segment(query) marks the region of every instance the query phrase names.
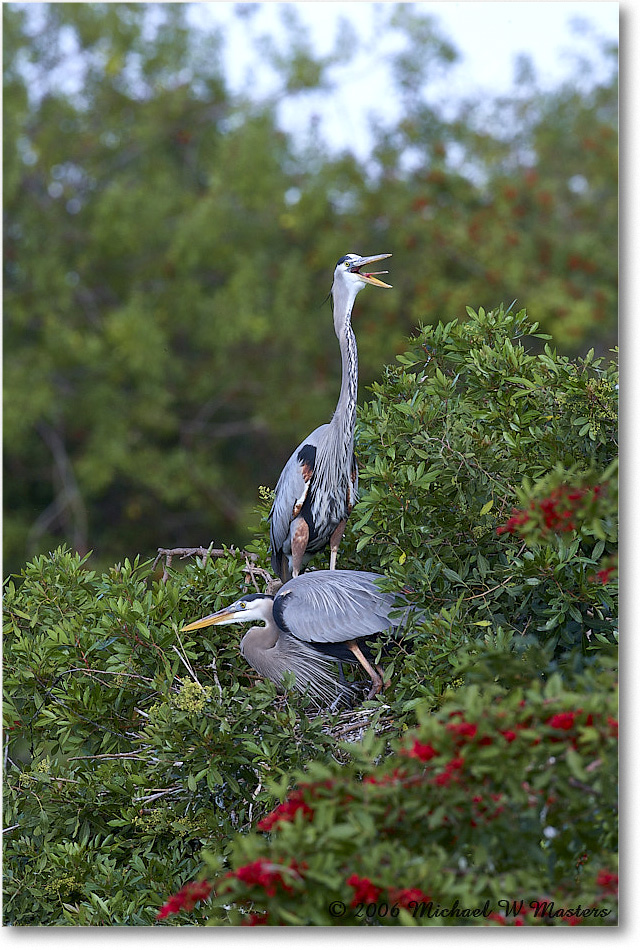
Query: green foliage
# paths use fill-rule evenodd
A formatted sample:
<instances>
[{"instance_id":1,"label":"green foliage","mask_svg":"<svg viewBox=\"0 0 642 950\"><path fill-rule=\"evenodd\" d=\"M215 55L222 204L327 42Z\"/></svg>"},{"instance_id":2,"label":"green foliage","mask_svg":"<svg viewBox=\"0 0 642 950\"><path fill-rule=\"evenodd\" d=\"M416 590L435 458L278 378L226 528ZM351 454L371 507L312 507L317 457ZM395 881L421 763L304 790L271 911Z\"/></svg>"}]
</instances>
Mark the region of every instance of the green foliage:
<instances>
[{"instance_id":1,"label":"green foliage","mask_svg":"<svg viewBox=\"0 0 642 950\"><path fill-rule=\"evenodd\" d=\"M473 640L482 630L521 644L551 645L559 656L575 648L590 652L597 641L613 641L614 583L601 584L596 575L615 551L617 512L617 369L591 354L573 362L545 345L543 353L531 354L523 343L541 336L524 314L499 311L472 313L467 324L452 323L422 330L410 350L398 357L399 367L387 369L383 382L373 385L374 398L360 413L359 444L361 498L353 513L346 547L356 549L355 565L379 565L391 578L391 584L411 587L419 603L428 606L434 633L455 623ZM545 495L563 483L577 486L600 485L599 503L579 512L572 530L541 532L535 543L527 545L502 527L516 505Z\"/></svg>"},{"instance_id":2,"label":"green foliage","mask_svg":"<svg viewBox=\"0 0 642 950\"><path fill-rule=\"evenodd\" d=\"M522 82L511 101L450 103L448 118L427 102L430 83L444 75L458 54L433 19L404 4L382 5L377 34L392 46L390 90L401 102L401 119L389 127L374 115L372 156L333 155L314 130L295 142L279 129L277 107L292 107L303 92L331 89L336 69L365 41L343 29L334 49L318 57L291 4L284 12L284 44L263 41L256 52L275 71L272 97L232 96L220 65L224 31L190 26L188 4L4 4L4 351L5 567L17 572L26 559L64 543L83 554L92 548L97 568L162 547L248 542L252 534L250 512L258 482L273 485L294 444L332 413L339 386L338 350L328 309L320 310L335 260L348 251L392 252L391 292L366 291L355 310L362 386L373 382L418 324L465 316L465 304L520 299L568 354L590 344L603 353L614 342L617 324L617 57L604 50L605 83L543 93Z\"/></svg>"},{"instance_id":3,"label":"green foliage","mask_svg":"<svg viewBox=\"0 0 642 950\"><path fill-rule=\"evenodd\" d=\"M275 688L255 679L239 656L234 637L187 639L178 634L179 625L206 606L217 607L244 583L244 560L237 554L193 566L164 583L154 578L150 564L126 561L102 575L89 571L80 556L61 550L28 564L17 587L12 580L5 587L4 682L8 769L4 794L5 816L5 922L23 925L150 925L162 897L196 872L200 848L247 826L260 803L273 800L265 781L302 764L328 744L319 720L302 716L295 707L275 700Z\"/></svg>"},{"instance_id":4,"label":"green foliage","mask_svg":"<svg viewBox=\"0 0 642 950\"><path fill-rule=\"evenodd\" d=\"M610 672L578 682L579 692L564 689L559 676L506 692L496 687L469 687L450 694L437 715L421 714L419 727L386 755L382 742L364 742L347 766L312 764L284 804L260 822L256 833L234 837L224 873L221 851L205 856L215 886L209 920L215 924L456 926L523 923L613 925L618 921L613 893L616 799L613 775L617 767L616 701ZM523 910L511 916L507 904ZM539 914L531 902L542 902ZM441 915L439 909L460 911Z\"/></svg>"},{"instance_id":5,"label":"green foliage","mask_svg":"<svg viewBox=\"0 0 642 950\"><path fill-rule=\"evenodd\" d=\"M235 549L169 570L165 581L149 560L127 560L100 574L87 559L63 549L36 558L4 586L5 923L17 925L150 925L158 915L173 923L253 923L316 924L507 923L504 901L524 901L527 923L614 923L615 832L617 369L593 356L571 361L543 343L525 314L499 310L420 330L360 409L358 445L362 491L340 551L341 566L382 571L390 588L405 587L418 608L398 644L380 640L380 659L392 684L381 697L345 714L325 714L257 677L238 654L238 634L215 626L196 638L179 632L184 622L219 608L266 576L268 489L260 487L255 519L262 526L247 555ZM492 908L476 917L435 917L410 903L428 899L437 907ZM591 915L534 916L529 902L545 899L566 910L581 907ZM344 916L332 918L331 901L344 901ZM353 742L336 738L361 723Z\"/></svg>"}]
</instances>

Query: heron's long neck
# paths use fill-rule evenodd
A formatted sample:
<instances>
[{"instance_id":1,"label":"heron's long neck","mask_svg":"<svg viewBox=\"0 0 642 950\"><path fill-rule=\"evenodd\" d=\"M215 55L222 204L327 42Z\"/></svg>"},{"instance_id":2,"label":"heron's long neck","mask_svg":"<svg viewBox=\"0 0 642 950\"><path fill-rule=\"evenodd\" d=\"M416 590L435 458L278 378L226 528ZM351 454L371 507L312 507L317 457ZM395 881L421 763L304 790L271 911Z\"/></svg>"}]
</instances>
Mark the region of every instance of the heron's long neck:
<instances>
[{"instance_id":1,"label":"heron's long neck","mask_svg":"<svg viewBox=\"0 0 642 950\"><path fill-rule=\"evenodd\" d=\"M279 630L272 618L266 619L264 627L252 627L241 640L240 648L243 655L252 667L262 674L271 678L272 668L266 665L266 659L270 650L276 645L279 635Z\"/></svg>"},{"instance_id":2,"label":"heron's long neck","mask_svg":"<svg viewBox=\"0 0 642 950\"><path fill-rule=\"evenodd\" d=\"M336 409L331 424L346 432L353 432L355 423L358 385L358 361L356 340L351 324L351 314L354 301L356 295L349 295L344 292L334 295L334 311L335 331L339 340L342 362L342 376L341 387Z\"/></svg>"}]
</instances>

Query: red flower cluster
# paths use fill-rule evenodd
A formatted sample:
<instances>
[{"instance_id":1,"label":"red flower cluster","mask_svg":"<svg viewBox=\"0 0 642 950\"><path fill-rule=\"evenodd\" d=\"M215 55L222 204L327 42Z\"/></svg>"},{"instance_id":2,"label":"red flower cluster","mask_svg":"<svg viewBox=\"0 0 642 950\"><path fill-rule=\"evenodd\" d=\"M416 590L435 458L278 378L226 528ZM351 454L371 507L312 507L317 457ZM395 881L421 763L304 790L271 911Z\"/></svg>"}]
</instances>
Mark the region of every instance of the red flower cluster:
<instances>
[{"instance_id":1,"label":"red flower cluster","mask_svg":"<svg viewBox=\"0 0 642 950\"><path fill-rule=\"evenodd\" d=\"M304 818L311 819L315 811L303 800L301 789L297 789L288 796L285 801L258 822L258 829L262 831L269 832L278 822L290 822L299 811L303 812Z\"/></svg>"},{"instance_id":2,"label":"red flower cluster","mask_svg":"<svg viewBox=\"0 0 642 950\"><path fill-rule=\"evenodd\" d=\"M438 754L431 744L421 744L416 738L410 750L404 750L403 753L404 754L411 758L415 758L421 761L427 762Z\"/></svg>"},{"instance_id":3,"label":"red flower cluster","mask_svg":"<svg viewBox=\"0 0 642 950\"><path fill-rule=\"evenodd\" d=\"M414 909L414 906L410 908L411 901L416 905L422 902L426 903L431 900L430 896L426 894L417 888L411 888L397 889L391 888L389 892L390 900L398 904L402 907L409 909Z\"/></svg>"},{"instance_id":4,"label":"red flower cluster","mask_svg":"<svg viewBox=\"0 0 642 950\"><path fill-rule=\"evenodd\" d=\"M504 914L496 912L491 912L486 919L495 921L503 925L521 926L525 926L525 916L529 913L529 909L525 906L520 906L515 908L515 914L513 917L509 918Z\"/></svg>"},{"instance_id":5,"label":"red flower cluster","mask_svg":"<svg viewBox=\"0 0 642 950\"><path fill-rule=\"evenodd\" d=\"M563 485L552 490L550 495L538 501L531 501L529 506L526 510L513 509L512 515L504 525L499 526L496 531L499 536L505 533L520 534L523 527L530 522L541 527L542 531L551 531L559 533L564 533L576 530L576 517L581 506L586 500L595 501L601 492L601 486L596 486L592 489L584 488L571 489Z\"/></svg>"},{"instance_id":6,"label":"red flower cluster","mask_svg":"<svg viewBox=\"0 0 642 950\"><path fill-rule=\"evenodd\" d=\"M567 732L575 728L583 711L580 707L579 709L566 711L555 714L546 720L545 724L552 728ZM593 726L594 722L594 718L592 713L588 713L584 718L580 725ZM550 741L561 741L558 739L553 739Z\"/></svg>"},{"instance_id":7,"label":"red flower cluster","mask_svg":"<svg viewBox=\"0 0 642 950\"><path fill-rule=\"evenodd\" d=\"M465 738L474 738L477 732L477 724L464 721L457 723L450 723L446 725L446 729L455 735Z\"/></svg>"},{"instance_id":8,"label":"red flower cluster","mask_svg":"<svg viewBox=\"0 0 642 950\"><path fill-rule=\"evenodd\" d=\"M249 886L255 886L262 887L268 896L275 896L277 886L288 892L292 891L291 885L285 880L284 875L294 878L302 878L300 867L294 859L287 866L276 864L266 859L261 858L230 873L225 877L234 877Z\"/></svg>"},{"instance_id":9,"label":"red flower cluster","mask_svg":"<svg viewBox=\"0 0 642 950\"><path fill-rule=\"evenodd\" d=\"M171 914L177 913L182 910L191 911L194 907L197 901L206 899L211 894L211 885L206 881L200 882L191 882L185 885L162 906L157 915L158 920L164 919Z\"/></svg>"},{"instance_id":10,"label":"red flower cluster","mask_svg":"<svg viewBox=\"0 0 642 950\"><path fill-rule=\"evenodd\" d=\"M352 907L362 904L376 903L384 892L384 888L375 884L368 877L360 877L354 872L345 882L354 889L355 893L351 903ZM411 904L418 904L422 902L429 902L432 898L418 888L400 888L388 887L388 901L408 909L414 909Z\"/></svg>"},{"instance_id":11,"label":"red flower cluster","mask_svg":"<svg viewBox=\"0 0 642 950\"><path fill-rule=\"evenodd\" d=\"M354 889L355 893L351 905L353 907L360 903L366 903L377 902L382 892L382 888L377 886L368 878L360 878L357 874L353 873L345 882Z\"/></svg>"},{"instance_id":12,"label":"red flower cluster","mask_svg":"<svg viewBox=\"0 0 642 950\"><path fill-rule=\"evenodd\" d=\"M478 733L478 724L469 722L462 720L461 722L455 723L448 723L445 729L457 738L458 747L462 745L469 740L475 739ZM494 738L486 733L477 739L477 744L484 746L493 744Z\"/></svg>"},{"instance_id":13,"label":"red flower cluster","mask_svg":"<svg viewBox=\"0 0 642 950\"><path fill-rule=\"evenodd\" d=\"M617 895L619 879L618 875L603 869L599 871L596 877L596 883L605 892Z\"/></svg>"},{"instance_id":14,"label":"red flower cluster","mask_svg":"<svg viewBox=\"0 0 642 950\"><path fill-rule=\"evenodd\" d=\"M611 565L600 569L593 575L589 579L593 581L598 581L605 585L610 581L612 573L616 571L615 565Z\"/></svg>"},{"instance_id":15,"label":"red flower cluster","mask_svg":"<svg viewBox=\"0 0 642 950\"><path fill-rule=\"evenodd\" d=\"M530 916L534 918L532 923L536 923L543 919L542 912L539 908L544 906L551 902L548 897L538 901L531 902L527 905L516 906L510 915L494 912L488 915L487 919L495 921L504 926L510 925L515 926L524 926L530 923L526 918ZM584 923L583 918L566 911L562 919L565 924L569 926L576 926Z\"/></svg>"},{"instance_id":16,"label":"red flower cluster","mask_svg":"<svg viewBox=\"0 0 642 950\"><path fill-rule=\"evenodd\" d=\"M254 926L264 926L269 924L269 916L267 912L262 913L252 912L248 916L240 925L245 927Z\"/></svg>"},{"instance_id":17,"label":"red flower cluster","mask_svg":"<svg viewBox=\"0 0 642 950\"><path fill-rule=\"evenodd\" d=\"M549 737L549 741L553 743L558 743L566 741L576 750L578 747L578 736L575 730L577 726L593 726L594 722L593 714L589 713L580 719L583 711L580 707L579 709L566 711L558 713L550 717L545 721L545 725L562 733L566 733L566 735L554 735Z\"/></svg>"},{"instance_id":18,"label":"red flower cluster","mask_svg":"<svg viewBox=\"0 0 642 950\"><path fill-rule=\"evenodd\" d=\"M304 789L309 793L308 797L314 799L318 789L336 789L336 782L330 778L321 782L302 782L287 796L286 800L258 822L257 828L268 833L279 822L291 822L298 811L302 811L305 818L310 819L314 816L314 809L304 800L303 795ZM345 803L350 801L351 797L344 794L341 800Z\"/></svg>"},{"instance_id":19,"label":"red flower cluster","mask_svg":"<svg viewBox=\"0 0 642 950\"><path fill-rule=\"evenodd\" d=\"M395 767L391 772L379 777L372 775L366 775L363 779L363 784L370 784L378 786L386 786L399 783L405 780L406 776L405 772L397 767ZM421 758L419 755L413 757ZM411 753L402 753L405 754L411 755ZM437 754L433 749L433 754Z\"/></svg>"},{"instance_id":20,"label":"red flower cluster","mask_svg":"<svg viewBox=\"0 0 642 950\"><path fill-rule=\"evenodd\" d=\"M517 509L513 509L512 515L505 524L497 527L496 531L497 535L501 535L505 533L515 534L519 534L519 529L529 521L529 511L521 511Z\"/></svg>"},{"instance_id":21,"label":"red flower cluster","mask_svg":"<svg viewBox=\"0 0 642 950\"><path fill-rule=\"evenodd\" d=\"M539 506L544 522L545 528L556 532L565 532L575 530L573 518L581 501L586 493L586 489L578 489L570 492L566 487L562 486L552 492L550 496L539 502Z\"/></svg>"},{"instance_id":22,"label":"red flower cluster","mask_svg":"<svg viewBox=\"0 0 642 950\"><path fill-rule=\"evenodd\" d=\"M476 827L479 820L488 823L500 815L505 809L505 805L501 803L504 795L497 793L490 793L489 797L491 803L485 803L482 794L475 794L472 799L474 817L469 820L472 827Z\"/></svg>"},{"instance_id":23,"label":"red flower cluster","mask_svg":"<svg viewBox=\"0 0 642 950\"><path fill-rule=\"evenodd\" d=\"M455 757L446 764L445 769L434 777L435 784L442 786L448 786L453 780L457 781L458 777L456 773L464 766L464 760L460 757Z\"/></svg>"},{"instance_id":24,"label":"red flower cluster","mask_svg":"<svg viewBox=\"0 0 642 950\"><path fill-rule=\"evenodd\" d=\"M575 724L576 717L581 710L557 713L546 720L546 724L552 728L564 730L571 730Z\"/></svg>"}]
</instances>

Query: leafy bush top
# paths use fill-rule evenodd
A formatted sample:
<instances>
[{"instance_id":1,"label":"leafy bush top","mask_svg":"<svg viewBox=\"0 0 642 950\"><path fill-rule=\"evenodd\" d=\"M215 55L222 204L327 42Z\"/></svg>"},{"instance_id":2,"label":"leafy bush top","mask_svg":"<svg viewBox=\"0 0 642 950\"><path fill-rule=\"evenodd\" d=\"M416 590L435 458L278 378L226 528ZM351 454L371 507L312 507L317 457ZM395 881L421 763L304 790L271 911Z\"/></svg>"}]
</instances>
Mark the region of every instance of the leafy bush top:
<instances>
[{"instance_id":1,"label":"leafy bush top","mask_svg":"<svg viewBox=\"0 0 642 950\"><path fill-rule=\"evenodd\" d=\"M586 695L564 690L560 676L507 693L495 687L468 687L449 694L438 714L421 713L420 729L407 734L386 756L383 741L363 743L349 765L311 765L282 803L259 822L255 833L234 838L229 856L230 869L216 879L210 913L212 922L327 925L391 924L450 925L515 922L527 913L530 923L616 923L613 895L616 795L613 779L617 766L617 700L608 673L595 681L605 691ZM458 905L462 913L440 916L436 909ZM220 869L221 857L205 855L211 871ZM511 921L508 905L523 908ZM555 907L537 912L539 903Z\"/></svg>"},{"instance_id":2,"label":"leafy bush top","mask_svg":"<svg viewBox=\"0 0 642 950\"><path fill-rule=\"evenodd\" d=\"M36 558L4 586L5 923L23 925L150 925L165 904L167 922L235 922L328 923L330 900L364 905L364 914L342 922L414 923L410 901L479 907L504 899L553 900L556 907L606 908L606 917L535 917L530 907L527 922L612 923L615 864L615 708L617 471L617 370L590 355L576 362L556 355L525 316L500 310L421 331L360 411L358 441L362 491L340 551L341 566L383 571L391 588L406 587L419 610L400 643L381 642L381 659L393 684L384 696L352 712L320 716L293 694L282 695L252 672L238 654L239 633L223 626L192 638L178 633L185 620L217 609L263 579L269 563L266 530L252 543L251 557L237 551L168 569L166 581L150 562L126 561L101 574L66 549ZM365 909L385 903L399 911L380 918ZM357 741L343 744L337 736L368 726ZM501 921L483 915L450 923Z\"/></svg>"}]
</instances>

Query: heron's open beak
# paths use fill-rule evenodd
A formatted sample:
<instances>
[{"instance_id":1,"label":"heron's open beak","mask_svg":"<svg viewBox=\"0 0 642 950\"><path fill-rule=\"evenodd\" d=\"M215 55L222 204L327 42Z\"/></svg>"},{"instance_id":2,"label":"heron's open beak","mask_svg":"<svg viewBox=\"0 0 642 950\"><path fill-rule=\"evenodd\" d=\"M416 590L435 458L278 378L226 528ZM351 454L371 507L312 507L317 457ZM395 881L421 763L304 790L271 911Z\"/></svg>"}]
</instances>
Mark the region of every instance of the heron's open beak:
<instances>
[{"instance_id":1,"label":"heron's open beak","mask_svg":"<svg viewBox=\"0 0 642 950\"><path fill-rule=\"evenodd\" d=\"M377 286L390 289L392 285L386 283L379 279L375 274L388 273L387 271L368 273L361 273L361 267L374 262L385 259L393 255L390 253L384 253L384 254L362 257L351 265L350 271L357 274L364 282Z\"/></svg>"},{"instance_id":2,"label":"heron's open beak","mask_svg":"<svg viewBox=\"0 0 642 950\"><path fill-rule=\"evenodd\" d=\"M229 608L224 608L199 620L193 622L181 628L181 632L191 631L204 628L208 626L233 622L237 619L237 615L235 611L230 611Z\"/></svg>"}]
</instances>

